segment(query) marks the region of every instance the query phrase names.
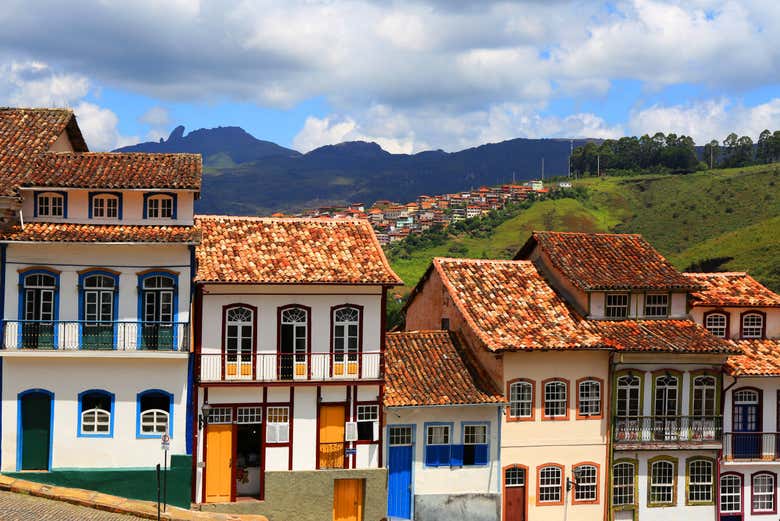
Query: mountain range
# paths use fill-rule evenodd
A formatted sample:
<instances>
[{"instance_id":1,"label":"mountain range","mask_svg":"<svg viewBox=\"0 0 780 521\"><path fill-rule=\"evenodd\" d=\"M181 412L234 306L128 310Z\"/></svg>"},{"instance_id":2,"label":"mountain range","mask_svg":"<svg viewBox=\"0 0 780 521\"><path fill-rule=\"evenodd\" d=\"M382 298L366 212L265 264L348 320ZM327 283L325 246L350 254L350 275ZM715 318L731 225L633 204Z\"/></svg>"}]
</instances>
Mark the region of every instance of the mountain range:
<instances>
[{"instance_id":1,"label":"mountain range","mask_svg":"<svg viewBox=\"0 0 780 521\"><path fill-rule=\"evenodd\" d=\"M395 154L385 151L377 143L357 141L325 146L303 153L267 141L259 140L239 127L222 127L196 130L185 135L183 126L177 126L167 139L124 147L116 150L126 152L186 152L202 154L204 161L202 197L197 203L197 211L203 213L227 213L243 215L263 215L279 211L292 212L300 209L359 202L369 205L379 198L404 202L415 200L420 194L437 194L455 192L483 185L540 178L543 165L546 176L567 174L570 147L581 145L590 140L544 139L516 139L483 145L451 153L439 150L408 154Z\"/></svg>"}]
</instances>

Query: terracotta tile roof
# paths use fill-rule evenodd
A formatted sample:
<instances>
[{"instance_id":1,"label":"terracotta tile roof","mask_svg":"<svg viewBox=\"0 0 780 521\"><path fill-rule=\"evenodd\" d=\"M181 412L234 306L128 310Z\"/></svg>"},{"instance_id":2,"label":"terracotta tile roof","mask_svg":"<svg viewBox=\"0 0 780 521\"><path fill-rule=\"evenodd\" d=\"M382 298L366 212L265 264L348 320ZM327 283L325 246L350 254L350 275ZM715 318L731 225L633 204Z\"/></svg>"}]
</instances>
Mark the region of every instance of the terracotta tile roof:
<instances>
[{"instance_id":1,"label":"terracotta tile roof","mask_svg":"<svg viewBox=\"0 0 780 521\"><path fill-rule=\"evenodd\" d=\"M199 231L193 226L147 226L125 225L104 225L34 222L25 224L23 229L18 224L0 232L0 241L45 242L98 243L114 242L127 243L196 243L199 239Z\"/></svg>"},{"instance_id":2,"label":"terracotta tile roof","mask_svg":"<svg viewBox=\"0 0 780 521\"><path fill-rule=\"evenodd\" d=\"M274 284L374 284L397 285L402 283L390 266L368 221L356 219L318 219L230 217L226 216L196 216L196 224L203 230L203 241L197 249L198 267L197 280L204 282Z\"/></svg>"},{"instance_id":3,"label":"terracotta tile roof","mask_svg":"<svg viewBox=\"0 0 780 521\"><path fill-rule=\"evenodd\" d=\"M389 407L494 403L499 404L505 402L503 395L493 384L458 341L454 333L446 331L413 331L390 333L386 334L385 369L386 373L385 382L384 405Z\"/></svg>"},{"instance_id":4,"label":"terracotta tile roof","mask_svg":"<svg viewBox=\"0 0 780 521\"><path fill-rule=\"evenodd\" d=\"M742 272L725 272L721 273L684 273L688 278L704 289L691 294L694 306L733 307L780 307L780 296L767 288L746 273Z\"/></svg>"},{"instance_id":5,"label":"terracotta tile roof","mask_svg":"<svg viewBox=\"0 0 780 521\"><path fill-rule=\"evenodd\" d=\"M527 258L536 244L548 255L553 265L577 287L584 291L618 289L688 289L695 285L676 269L646 241L638 234L602 234L536 231L518 253L516 259Z\"/></svg>"},{"instance_id":6,"label":"terracotta tile roof","mask_svg":"<svg viewBox=\"0 0 780 521\"><path fill-rule=\"evenodd\" d=\"M742 350L742 354L729 357L725 367L728 373L734 376L780 376L780 339L752 339L750 340L735 340L730 342Z\"/></svg>"},{"instance_id":7,"label":"terracotta tile roof","mask_svg":"<svg viewBox=\"0 0 780 521\"><path fill-rule=\"evenodd\" d=\"M588 321L588 328L595 334L600 335L606 345L618 351L649 352L727 354L740 351L729 342L711 335L708 331L691 320L624 320L622 321Z\"/></svg>"},{"instance_id":8,"label":"terracotta tile roof","mask_svg":"<svg viewBox=\"0 0 780 521\"><path fill-rule=\"evenodd\" d=\"M184 189L201 190L201 156L197 154L125 153L45 153L38 156L35 161L35 169L27 177L23 185L34 186L88 188L155 189Z\"/></svg>"},{"instance_id":9,"label":"terracotta tile roof","mask_svg":"<svg viewBox=\"0 0 780 521\"><path fill-rule=\"evenodd\" d=\"M431 268L437 270L453 301L471 327L488 349L495 351L512 350L551 350L604 347L600 337L581 326L584 320L552 289L529 261L509 261L435 258Z\"/></svg>"},{"instance_id":10,"label":"terracotta tile roof","mask_svg":"<svg viewBox=\"0 0 780 521\"><path fill-rule=\"evenodd\" d=\"M34 109L0 108L0 196L16 196L19 183L33 170L32 161L40 154L49 150L51 146L65 130L78 151L85 152L87 148L79 130L72 111L64 109Z\"/></svg>"}]
</instances>

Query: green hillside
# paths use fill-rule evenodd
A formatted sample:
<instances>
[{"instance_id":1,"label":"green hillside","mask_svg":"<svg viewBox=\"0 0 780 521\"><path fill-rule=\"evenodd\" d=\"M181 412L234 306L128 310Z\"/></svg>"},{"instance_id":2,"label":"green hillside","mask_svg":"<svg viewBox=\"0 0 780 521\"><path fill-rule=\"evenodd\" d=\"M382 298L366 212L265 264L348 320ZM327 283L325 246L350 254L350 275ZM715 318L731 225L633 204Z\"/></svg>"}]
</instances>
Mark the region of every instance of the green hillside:
<instances>
[{"instance_id":1,"label":"green hillside","mask_svg":"<svg viewBox=\"0 0 780 521\"><path fill-rule=\"evenodd\" d=\"M663 175L581 179L573 182L583 190L579 197L539 201L499 225L488 234L451 233L445 242L434 247L413 249L406 255L392 254L399 249L394 245L390 255L391 264L408 286L413 287L434 256L493 258L510 258L534 230L635 232L642 234L680 269L741 270L748 271L773 289L780 290L780 165L764 165L739 169L706 171L687 175Z\"/></svg>"}]
</instances>

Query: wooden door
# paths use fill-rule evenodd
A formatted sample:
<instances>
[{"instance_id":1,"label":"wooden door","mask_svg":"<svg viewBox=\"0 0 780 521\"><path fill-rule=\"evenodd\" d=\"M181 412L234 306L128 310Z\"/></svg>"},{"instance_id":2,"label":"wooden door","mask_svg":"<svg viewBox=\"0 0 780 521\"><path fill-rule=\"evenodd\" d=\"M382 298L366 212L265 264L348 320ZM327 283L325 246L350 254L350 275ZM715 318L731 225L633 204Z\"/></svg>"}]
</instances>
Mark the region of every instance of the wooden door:
<instances>
[{"instance_id":1,"label":"wooden door","mask_svg":"<svg viewBox=\"0 0 780 521\"><path fill-rule=\"evenodd\" d=\"M233 437L233 426L229 424L215 424L206 426L206 470L205 483L206 487L205 502L209 503L224 502L231 502L232 496Z\"/></svg>"},{"instance_id":2,"label":"wooden door","mask_svg":"<svg viewBox=\"0 0 780 521\"><path fill-rule=\"evenodd\" d=\"M344 468L345 456L344 446L345 428L345 405L320 405L319 448L319 468L323 469Z\"/></svg>"},{"instance_id":3,"label":"wooden door","mask_svg":"<svg viewBox=\"0 0 780 521\"><path fill-rule=\"evenodd\" d=\"M412 465L414 449L413 426L391 426L389 430L388 481L388 517L404 519L411 519L412 485Z\"/></svg>"},{"instance_id":4,"label":"wooden door","mask_svg":"<svg viewBox=\"0 0 780 521\"><path fill-rule=\"evenodd\" d=\"M504 473L504 521L526 521L526 470L518 466L505 468Z\"/></svg>"},{"instance_id":5,"label":"wooden door","mask_svg":"<svg viewBox=\"0 0 780 521\"><path fill-rule=\"evenodd\" d=\"M364 480L360 479L338 479L334 481L334 494L333 521L362 521L363 517L363 498Z\"/></svg>"},{"instance_id":6,"label":"wooden door","mask_svg":"<svg viewBox=\"0 0 780 521\"><path fill-rule=\"evenodd\" d=\"M51 405L52 396L42 392L32 392L21 397L21 442L22 448L20 470L49 470L51 434Z\"/></svg>"}]
</instances>

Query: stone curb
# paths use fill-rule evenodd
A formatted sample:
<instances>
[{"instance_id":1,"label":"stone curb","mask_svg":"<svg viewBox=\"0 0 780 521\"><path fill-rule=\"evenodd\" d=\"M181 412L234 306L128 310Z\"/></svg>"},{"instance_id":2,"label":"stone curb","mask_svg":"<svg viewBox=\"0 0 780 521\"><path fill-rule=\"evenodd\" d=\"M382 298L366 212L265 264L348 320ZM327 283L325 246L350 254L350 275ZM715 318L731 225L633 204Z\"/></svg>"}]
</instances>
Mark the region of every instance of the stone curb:
<instances>
[{"instance_id":1,"label":"stone curb","mask_svg":"<svg viewBox=\"0 0 780 521\"><path fill-rule=\"evenodd\" d=\"M98 510L129 515L147 519L157 520L157 508L156 503L125 498L88 490L62 487L17 479L0 474L0 490L9 491L13 493L24 494L73 504ZM260 515L243 515L197 511L168 506L166 512L161 514L160 519L168 521L268 521L267 517Z\"/></svg>"}]
</instances>

